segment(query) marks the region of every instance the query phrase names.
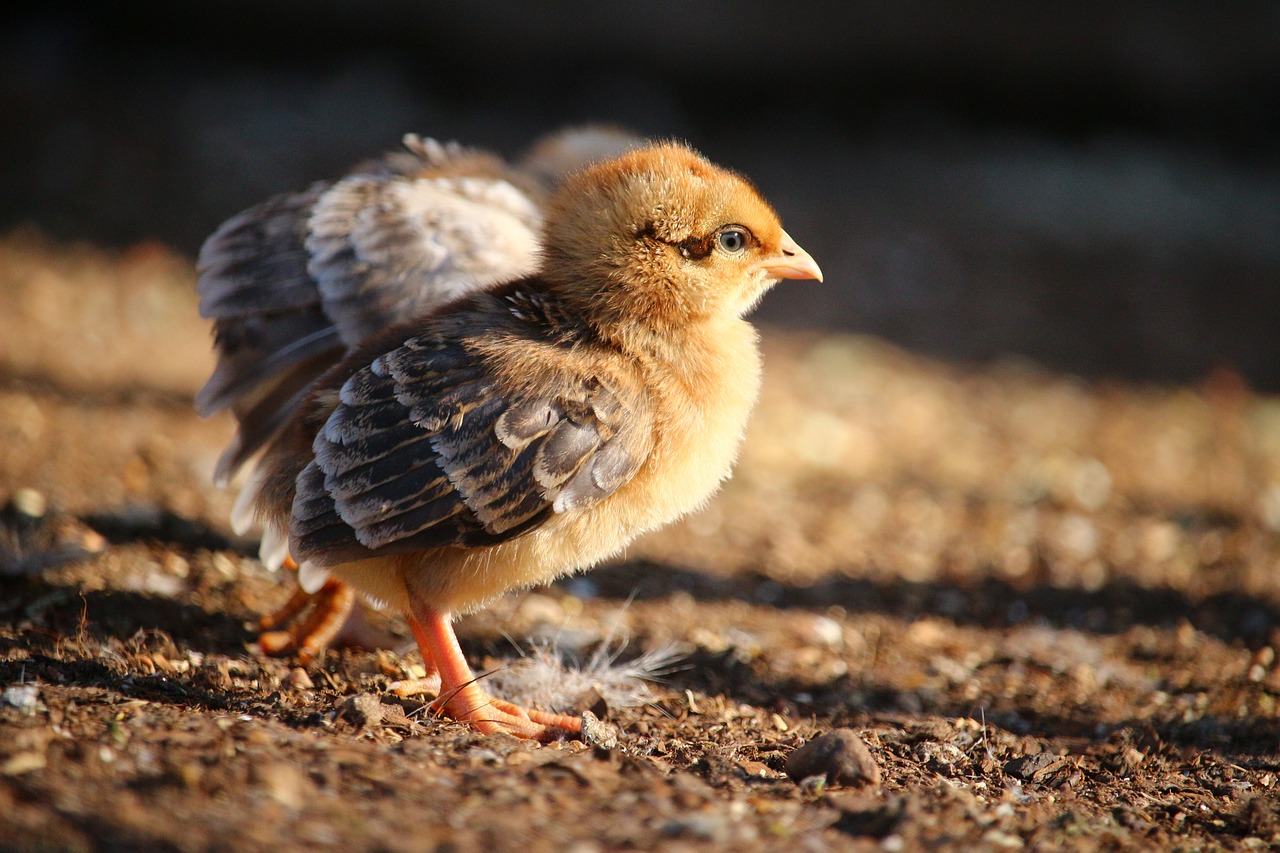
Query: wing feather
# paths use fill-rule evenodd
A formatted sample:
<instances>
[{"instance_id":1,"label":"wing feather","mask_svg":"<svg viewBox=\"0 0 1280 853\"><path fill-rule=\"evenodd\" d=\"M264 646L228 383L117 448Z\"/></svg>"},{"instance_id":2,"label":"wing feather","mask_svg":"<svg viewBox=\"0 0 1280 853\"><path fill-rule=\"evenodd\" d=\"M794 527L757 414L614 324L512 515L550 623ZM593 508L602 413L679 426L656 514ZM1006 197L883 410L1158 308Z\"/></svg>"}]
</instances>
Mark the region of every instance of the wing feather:
<instances>
[{"instance_id":1,"label":"wing feather","mask_svg":"<svg viewBox=\"0 0 1280 853\"><path fill-rule=\"evenodd\" d=\"M530 271L540 223L539 197L520 189L501 160L483 152L408 136L403 151L363 165L342 180L314 184L305 191L280 195L227 219L204 244L198 262L201 315L214 320L218 365L196 400L204 416L230 407L240 423L239 432L219 462L218 479L226 480L276 434L298 407L300 381L305 388L368 336L397 322L424 314L476 290Z\"/></svg>"},{"instance_id":2,"label":"wing feather","mask_svg":"<svg viewBox=\"0 0 1280 853\"><path fill-rule=\"evenodd\" d=\"M576 370L563 354L571 348L542 343L536 381L498 382L492 364L473 354L469 359L462 345L416 339L372 361L345 381L338 402L314 440L314 459L297 478L291 546L298 557L321 565L430 547L494 544L530 531L557 512L579 509L605 498L633 476L649 453L652 441L648 399L643 389Z\"/></svg>"},{"instance_id":3,"label":"wing feather","mask_svg":"<svg viewBox=\"0 0 1280 853\"><path fill-rule=\"evenodd\" d=\"M197 263L199 304L201 316L220 319L256 316L319 305L320 297L307 271L308 258L305 243L308 216L313 205L332 185L318 182L306 191L279 195L229 218L203 243Z\"/></svg>"},{"instance_id":4,"label":"wing feather","mask_svg":"<svg viewBox=\"0 0 1280 853\"><path fill-rule=\"evenodd\" d=\"M389 179L380 175L353 175L337 183L317 201L310 216L306 246L310 255L307 268L320 293L324 307L349 347L388 326L388 321L420 315L482 287L518 276L532 269L541 217L536 204L504 179L472 177L471 182L506 189L511 199L496 194L473 199L464 192L468 184L450 176Z\"/></svg>"}]
</instances>

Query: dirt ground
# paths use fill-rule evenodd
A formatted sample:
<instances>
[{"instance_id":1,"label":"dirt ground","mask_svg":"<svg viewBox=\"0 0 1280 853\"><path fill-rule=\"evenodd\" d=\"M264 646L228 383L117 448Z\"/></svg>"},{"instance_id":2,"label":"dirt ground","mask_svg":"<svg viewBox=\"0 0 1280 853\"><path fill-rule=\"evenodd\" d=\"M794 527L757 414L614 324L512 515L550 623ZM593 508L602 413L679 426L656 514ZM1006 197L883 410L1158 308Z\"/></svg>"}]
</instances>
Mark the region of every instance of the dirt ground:
<instances>
[{"instance_id":1,"label":"dirt ground","mask_svg":"<svg viewBox=\"0 0 1280 853\"><path fill-rule=\"evenodd\" d=\"M589 702L617 729L618 745L534 744L475 734L386 689L421 665L398 618L373 617L397 638L390 650L335 649L309 667L252 652L249 622L288 597L293 579L269 574L226 522L233 494L212 487L208 474L232 427L228 419L198 420L189 401L211 366L207 327L196 317L190 262L152 245L115 255L19 233L0 238L0 589L0 848L7 850L574 850L1171 850L1280 849L1280 399L1255 395L1227 369L1190 388L1083 382L1015 361L969 369L929 362L869 339L765 331L767 381L735 479L705 512L636 544L624 560L549 588L512 595L458 626L468 657L517 695L546 644L586 659L604 643L621 663L664 648L683 652L641 704L629 704L608 672ZM879 784L788 778L787 757L806 741L840 728L856 731L878 766Z\"/></svg>"}]
</instances>

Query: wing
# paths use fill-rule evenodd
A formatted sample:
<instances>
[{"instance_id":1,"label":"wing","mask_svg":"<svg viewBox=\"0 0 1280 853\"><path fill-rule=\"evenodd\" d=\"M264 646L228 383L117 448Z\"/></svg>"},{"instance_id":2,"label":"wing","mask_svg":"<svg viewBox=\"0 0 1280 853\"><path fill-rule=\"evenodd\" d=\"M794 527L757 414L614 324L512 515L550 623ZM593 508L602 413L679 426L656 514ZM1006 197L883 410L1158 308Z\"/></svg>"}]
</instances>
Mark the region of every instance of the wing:
<instances>
[{"instance_id":1,"label":"wing","mask_svg":"<svg viewBox=\"0 0 1280 853\"><path fill-rule=\"evenodd\" d=\"M448 175L410 179L356 174L338 183L315 203L308 225L308 272L316 283L325 310L347 346L352 347L396 321L412 318L482 287L518 277L533 269L541 215L533 199L509 182L492 178Z\"/></svg>"},{"instance_id":2,"label":"wing","mask_svg":"<svg viewBox=\"0 0 1280 853\"><path fill-rule=\"evenodd\" d=\"M589 506L607 497L632 478L650 452L652 428L647 395L620 377L565 368L563 356L551 357L531 373L537 381L497 382L490 364L457 344L424 337L413 339L354 374L341 388L340 401L315 438L313 461L298 475L291 527L291 549L295 557L321 566L438 546L472 547L499 543L531 531L553 515Z\"/></svg>"},{"instance_id":3,"label":"wing","mask_svg":"<svg viewBox=\"0 0 1280 853\"><path fill-rule=\"evenodd\" d=\"M225 408L255 391L292 364L341 345L322 309L320 295L308 272L305 244L307 221L311 208L328 188L319 183L305 192L279 196L229 219L205 242L198 259L200 315L215 319L215 346L219 357L216 369L197 397L197 406L204 415Z\"/></svg>"},{"instance_id":4,"label":"wing","mask_svg":"<svg viewBox=\"0 0 1280 853\"><path fill-rule=\"evenodd\" d=\"M203 415L231 407L241 426L219 464L217 478L226 480L276 433L301 401L309 384L367 336L409 317L420 315L473 290L522 274L532 267L540 216L535 192L520 189L500 159L484 153L409 136L404 151L364 166L340 182L315 184L305 192L279 196L227 220L203 245L198 264L201 315L214 319L218 366L195 400Z\"/></svg>"}]
</instances>

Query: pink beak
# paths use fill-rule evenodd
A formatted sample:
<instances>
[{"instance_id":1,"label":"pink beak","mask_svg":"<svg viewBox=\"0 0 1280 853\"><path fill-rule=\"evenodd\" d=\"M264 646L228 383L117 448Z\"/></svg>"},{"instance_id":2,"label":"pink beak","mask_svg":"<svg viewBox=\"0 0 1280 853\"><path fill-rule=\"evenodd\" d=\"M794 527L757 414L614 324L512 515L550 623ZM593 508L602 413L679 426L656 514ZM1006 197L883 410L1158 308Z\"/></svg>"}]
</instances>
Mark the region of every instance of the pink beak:
<instances>
[{"instance_id":1,"label":"pink beak","mask_svg":"<svg viewBox=\"0 0 1280 853\"><path fill-rule=\"evenodd\" d=\"M764 260L759 266L772 276L781 279L814 279L821 282L823 278L822 272L815 260L792 239L784 230L781 236L779 254Z\"/></svg>"}]
</instances>

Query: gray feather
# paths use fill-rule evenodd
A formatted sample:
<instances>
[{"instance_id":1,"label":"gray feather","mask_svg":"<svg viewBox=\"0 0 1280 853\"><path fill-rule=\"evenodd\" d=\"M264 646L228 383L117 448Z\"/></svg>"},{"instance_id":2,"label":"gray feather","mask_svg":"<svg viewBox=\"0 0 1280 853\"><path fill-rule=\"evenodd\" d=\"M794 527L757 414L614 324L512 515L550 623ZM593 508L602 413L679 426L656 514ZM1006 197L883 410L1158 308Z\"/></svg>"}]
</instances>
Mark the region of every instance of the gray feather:
<instances>
[{"instance_id":1,"label":"gray feather","mask_svg":"<svg viewBox=\"0 0 1280 853\"><path fill-rule=\"evenodd\" d=\"M426 347L410 343L379 357L344 383L341 398L314 440L314 460L298 478L291 535L295 556L325 566L351 558L356 545L367 555L400 553L425 547L491 545L530 531L554 512L583 508L608 496L636 473L649 451L651 423L647 398L638 387L624 392L574 368L579 359L566 359L565 352L580 352L579 343L541 343L532 346L525 357L543 353L545 364L526 385L496 382L483 358L460 359L461 345ZM608 413L611 421L602 420L596 412ZM335 527L346 526L346 537Z\"/></svg>"}]
</instances>

